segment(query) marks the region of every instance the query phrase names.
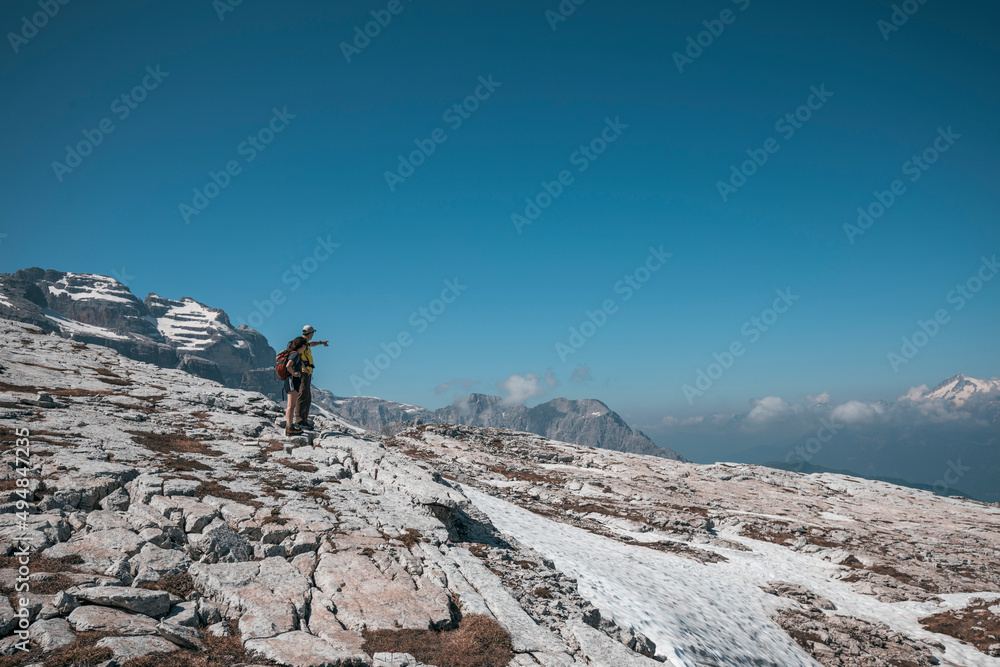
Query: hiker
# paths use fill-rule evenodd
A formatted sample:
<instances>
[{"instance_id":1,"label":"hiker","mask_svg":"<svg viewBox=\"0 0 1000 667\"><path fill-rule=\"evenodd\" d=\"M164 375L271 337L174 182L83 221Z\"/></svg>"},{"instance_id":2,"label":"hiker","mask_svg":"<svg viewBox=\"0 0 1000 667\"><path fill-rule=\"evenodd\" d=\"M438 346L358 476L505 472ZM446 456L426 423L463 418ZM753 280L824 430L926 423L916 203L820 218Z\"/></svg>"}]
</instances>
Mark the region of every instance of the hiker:
<instances>
[{"instance_id":1,"label":"hiker","mask_svg":"<svg viewBox=\"0 0 1000 667\"><path fill-rule=\"evenodd\" d=\"M301 388L298 398L297 410L298 414L298 420L294 425L300 428L309 429L314 428L314 424L308 418L311 406L311 384L314 367L311 347L319 345L328 346L328 341L313 341L312 339L316 331L311 325L305 325L302 330L302 336L306 343L306 347L302 357L302 375Z\"/></svg>"},{"instance_id":2,"label":"hiker","mask_svg":"<svg viewBox=\"0 0 1000 667\"><path fill-rule=\"evenodd\" d=\"M295 409L298 403L300 389L303 383L303 352L308 349L308 343L304 337L298 337L288 343L287 349L289 353L287 357L286 367L288 374L284 381L284 388L287 393L288 399L286 411L286 425L285 434L289 436L302 435L302 430L298 428L293 420Z\"/></svg>"}]
</instances>

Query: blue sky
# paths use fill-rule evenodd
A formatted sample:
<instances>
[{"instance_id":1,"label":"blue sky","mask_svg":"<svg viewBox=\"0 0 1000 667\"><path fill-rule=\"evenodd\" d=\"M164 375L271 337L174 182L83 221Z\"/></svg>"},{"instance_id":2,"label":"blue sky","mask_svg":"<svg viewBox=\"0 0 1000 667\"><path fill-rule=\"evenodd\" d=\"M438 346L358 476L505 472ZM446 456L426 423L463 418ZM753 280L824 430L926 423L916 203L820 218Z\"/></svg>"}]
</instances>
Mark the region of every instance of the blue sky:
<instances>
[{"instance_id":1,"label":"blue sky","mask_svg":"<svg viewBox=\"0 0 1000 667\"><path fill-rule=\"evenodd\" d=\"M333 345L318 352L318 383L341 395L360 393L435 407L449 402L460 386L492 394L504 380L530 402L558 396L599 398L637 424L749 406L751 398L829 393L837 400L889 398L960 372L979 377L997 376L1000 280L989 282L959 309L951 290L975 277L983 258L1000 253L997 4L928 0L885 38L878 21L892 21L891 2L777 3L741 0L684 4L589 0L551 27L559 2L422 3L370 1L269 3L247 0L220 15L219 2L67 3L28 39L11 38L40 9L37 1L15 0L0 8L3 158L2 271L31 266L120 275L137 295L190 296L252 323L279 346L308 321ZM948 319L915 355L894 371L887 357L940 309ZM850 242L844 228L898 179L899 194L879 219ZM411 344L357 392L350 379L402 334ZM682 390L736 342L745 350L700 396ZM555 347L611 300L606 320L578 350L561 356ZM721 197L718 184L754 154L761 162L737 189ZM102 140L70 172L57 166L87 133ZM528 225L513 221L545 188L560 194ZM391 20L347 59L343 45L379 16ZM184 213L214 174L223 187L198 214ZM679 69L676 56L700 35L704 47ZM398 159L420 149L430 152L410 174ZM773 319L776 290L789 290L795 298ZM452 303L437 302L448 280L460 284ZM119 99L145 82L141 103ZM931 149L926 170L905 163ZM433 389L456 378L471 381L436 394ZM651 248L671 256L647 266ZM277 289L282 299L272 313L265 303ZM419 308L444 309L431 322ZM807 120L775 125L795 112ZM749 322L772 318L766 331ZM624 288L630 274L642 289Z\"/></svg>"}]
</instances>

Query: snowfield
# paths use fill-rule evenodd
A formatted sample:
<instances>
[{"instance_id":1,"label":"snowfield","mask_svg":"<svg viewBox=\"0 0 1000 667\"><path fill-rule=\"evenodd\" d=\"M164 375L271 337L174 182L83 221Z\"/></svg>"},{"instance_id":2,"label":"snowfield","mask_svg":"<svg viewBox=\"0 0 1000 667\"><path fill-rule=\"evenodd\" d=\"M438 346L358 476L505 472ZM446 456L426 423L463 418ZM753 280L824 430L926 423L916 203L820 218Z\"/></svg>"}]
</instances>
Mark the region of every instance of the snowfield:
<instances>
[{"instance_id":1,"label":"snowfield","mask_svg":"<svg viewBox=\"0 0 1000 667\"><path fill-rule=\"evenodd\" d=\"M620 542L551 520L465 486L462 491L489 516L498 529L555 561L556 567L577 580L582 594L596 606L610 613L620 625L637 629L658 644L658 654L675 667L698 667L708 658L718 665L791 667L816 664L769 616L784 605L781 599L765 594L760 587L773 579L799 583L835 603L839 614L879 621L904 634L945 644L949 665L1000 667L1000 659L991 658L950 637L925 631L916 620L947 609L962 608L974 594L946 594L944 604L907 602L888 604L853 591L847 584L829 579L838 566L764 542L729 535L753 550L745 551L708 547L726 556L728 562L703 565L688 559ZM998 593L981 593L979 597L1000 599ZM643 533L631 537L641 540Z\"/></svg>"}]
</instances>

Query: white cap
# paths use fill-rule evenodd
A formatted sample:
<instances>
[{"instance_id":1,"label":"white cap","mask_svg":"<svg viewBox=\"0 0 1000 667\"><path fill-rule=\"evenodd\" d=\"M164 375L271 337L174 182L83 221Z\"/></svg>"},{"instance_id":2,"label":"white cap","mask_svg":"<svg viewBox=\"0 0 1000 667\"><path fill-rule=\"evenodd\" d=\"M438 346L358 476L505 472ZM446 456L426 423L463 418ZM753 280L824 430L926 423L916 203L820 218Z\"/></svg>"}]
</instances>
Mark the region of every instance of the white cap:
<instances>
[{"instance_id":1,"label":"white cap","mask_svg":"<svg viewBox=\"0 0 1000 667\"><path fill-rule=\"evenodd\" d=\"M304 335L315 332L316 330L315 328L310 325L305 325L302 330L303 335Z\"/></svg>"}]
</instances>

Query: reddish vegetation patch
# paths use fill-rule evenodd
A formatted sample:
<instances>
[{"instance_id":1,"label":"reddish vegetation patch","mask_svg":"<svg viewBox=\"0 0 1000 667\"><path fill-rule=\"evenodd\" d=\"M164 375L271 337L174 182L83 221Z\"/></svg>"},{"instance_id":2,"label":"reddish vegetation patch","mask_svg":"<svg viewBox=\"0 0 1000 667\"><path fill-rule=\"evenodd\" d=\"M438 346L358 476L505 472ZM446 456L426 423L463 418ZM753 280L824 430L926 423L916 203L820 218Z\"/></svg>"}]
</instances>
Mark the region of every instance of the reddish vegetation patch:
<instances>
[{"instance_id":1,"label":"reddish vegetation patch","mask_svg":"<svg viewBox=\"0 0 1000 667\"><path fill-rule=\"evenodd\" d=\"M165 591L186 599L189 594L195 590L194 584L190 574L186 573L171 574L161 577L158 581L142 584L140 588Z\"/></svg>"},{"instance_id":2,"label":"reddish vegetation patch","mask_svg":"<svg viewBox=\"0 0 1000 667\"><path fill-rule=\"evenodd\" d=\"M940 587L930 581L919 580L908 574L900 571L890 565L878 564L867 567L853 556L850 556L840 564L859 571L866 571L890 577L906 585L922 589L930 593L941 593ZM840 580L849 583L861 581L865 578L860 573L850 575Z\"/></svg>"},{"instance_id":3,"label":"reddish vegetation patch","mask_svg":"<svg viewBox=\"0 0 1000 667\"><path fill-rule=\"evenodd\" d=\"M286 459L278 459L275 461L292 469L303 472L313 473L318 471L318 467L308 462L293 461Z\"/></svg>"},{"instance_id":4,"label":"reddish vegetation patch","mask_svg":"<svg viewBox=\"0 0 1000 667\"><path fill-rule=\"evenodd\" d=\"M269 443L268 445L262 452L265 457L269 454L275 452L284 450L284 443L280 441L274 440L266 439L259 442Z\"/></svg>"},{"instance_id":5,"label":"reddish vegetation patch","mask_svg":"<svg viewBox=\"0 0 1000 667\"><path fill-rule=\"evenodd\" d=\"M43 656L41 648L35 648L27 652L18 650L12 655L0 657L0 667L19 667L32 664L43 664L47 667L93 667L110 659L114 653L108 648L99 648L94 645L101 639L113 635L106 632L82 632L77 634L77 641L71 645L51 652Z\"/></svg>"},{"instance_id":6,"label":"reddish vegetation patch","mask_svg":"<svg viewBox=\"0 0 1000 667\"><path fill-rule=\"evenodd\" d=\"M16 385L0 381L0 391L6 391L16 393L29 393L33 394L38 392L38 388L30 386Z\"/></svg>"},{"instance_id":7,"label":"reddish vegetation patch","mask_svg":"<svg viewBox=\"0 0 1000 667\"><path fill-rule=\"evenodd\" d=\"M134 383L129 380L127 380L115 377L99 377L98 380L106 384L118 386L132 386Z\"/></svg>"},{"instance_id":8,"label":"reddish vegetation patch","mask_svg":"<svg viewBox=\"0 0 1000 667\"><path fill-rule=\"evenodd\" d=\"M510 635L494 620L481 615L469 615L464 617L457 629L441 631L425 630L381 630L364 633L365 641L363 648L367 653L386 652L409 653L421 662L442 667L504 667L514 658Z\"/></svg>"},{"instance_id":9,"label":"reddish vegetation patch","mask_svg":"<svg viewBox=\"0 0 1000 667\"><path fill-rule=\"evenodd\" d=\"M206 496L213 496L258 508L262 507L263 503L255 499L254 495L247 492L238 492L222 486L214 481L203 482L195 489L194 494L197 498L202 499Z\"/></svg>"},{"instance_id":10,"label":"reddish vegetation patch","mask_svg":"<svg viewBox=\"0 0 1000 667\"><path fill-rule=\"evenodd\" d=\"M170 455L180 452L214 456L219 456L220 452L216 451L203 442L189 437L179 432L164 434L159 434L137 431L126 431L132 436L132 440L137 444L158 453Z\"/></svg>"},{"instance_id":11,"label":"reddish vegetation patch","mask_svg":"<svg viewBox=\"0 0 1000 667\"><path fill-rule=\"evenodd\" d=\"M163 461L164 465L176 471L192 472L195 471L211 471L211 467L198 461L174 456Z\"/></svg>"},{"instance_id":12,"label":"reddish vegetation patch","mask_svg":"<svg viewBox=\"0 0 1000 667\"><path fill-rule=\"evenodd\" d=\"M228 622L232 636L228 637L216 637L206 632L203 640L205 651L187 650L183 649L168 653L155 653L125 662L122 667L217 667L221 665L233 665L250 664L270 667L277 664L270 661L254 657L246 653L240 632L233 624Z\"/></svg>"},{"instance_id":13,"label":"reddish vegetation patch","mask_svg":"<svg viewBox=\"0 0 1000 667\"><path fill-rule=\"evenodd\" d=\"M403 534L392 536L381 533L388 539L401 541L407 548L410 548L420 541L423 536L419 531L408 527Z\"/></svg>"},{"instance_id":14,"label":"reddish vegetation patch","mask_svg":"<svg viewBox=\"0 0 1000 667\"><path fill-rule=\"evenodd\" d=\"M89 390L77 388L71 388L67 389L55 389L49 390L49 393L54 396L65 397L87 397L113 395L114 392L107 390Z\"/></svg>"},{"instance_id":15,"label":"reddish vegetation patch","mask_svg":"<svg viewBox=\"0 0 1000 667\"><path fill-rule=\"evenodd\" d=\"M75 571L72 565L82 564L84 562L83 558L78 555L71 555L58 558L51 558L38 554L31 555L31 566L32 572L45 572L54 573ZM17 557L0 557L0 569L17 569L21 565Z\"/></svg>"},{"instance_id":16,"label":"reddish vegetation patch","mask_svg":"<svg viewBox=\"0 0 1000 667\"><path fill-rule=\"evenodd\" d=\"M324 492L322 487L315 487L304 492L304 496L310 497L318 501L320 500L324 500L328 501L332 498Z\"/></svg>"},{"instance_id":17,"label":"reddish vegetation patch","mask_svg":"<svg viewBox=\"0 0 1000 667\"><path fill-rule=\"evenodd\" d=\"M49 370L64 372L70 372L70 369L55 367L47 366L42 364L38 364L29 362L20 362L22 365L43 368Z\"/></svg>"},{"instance_id":18,"label":"reddish vegetation patch","mask_svg":"<svg viewBox=\"0 0 1000 667\"><path fill-rule=\"evenodd\" d=\"M787 522L775 521L774 524L761 526L755 525L744 525L741 531L741 535L749 538L781 545L787 545L796 540L799 536L786 529L790 526Z\"/></svg>"},{"instance_id":19,"label":"reddish vegetation patch","mask_svg":"<svg viewBox=\"0 0 1000 667\"><path fill-rule=\"evenodd\" d=\"M924 618L919 621L924 628L930 631L951 636L965 643L970 644L983 653L1000 658L1000 616L990 611L988 607L998 603L995 599L992 603L974 597L965 608L941 613Z\"/></svg>"}]
</instances>

